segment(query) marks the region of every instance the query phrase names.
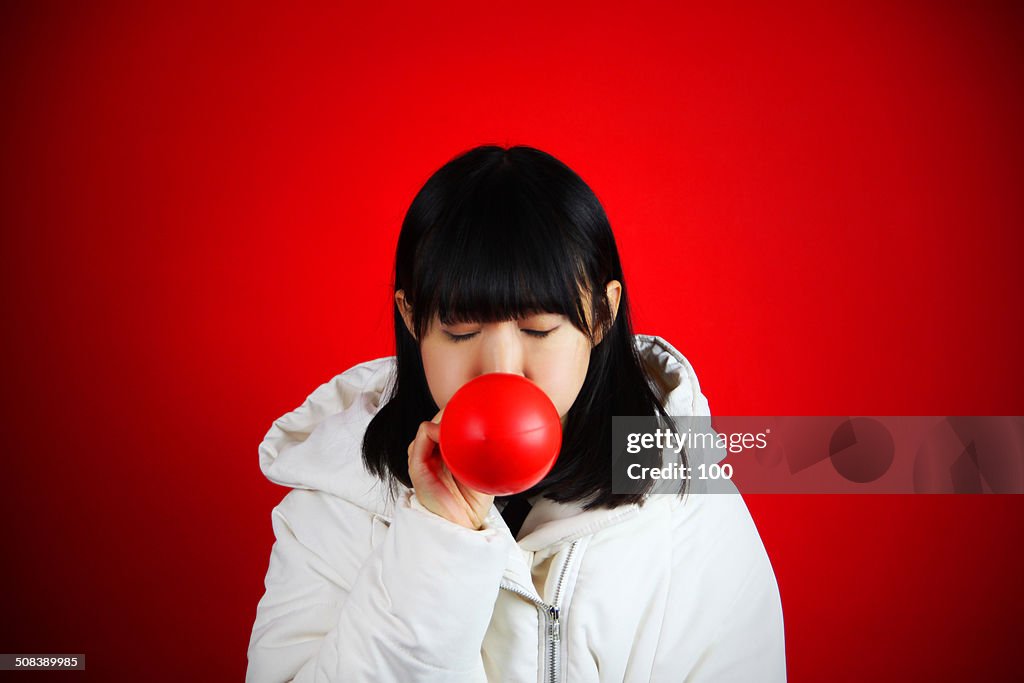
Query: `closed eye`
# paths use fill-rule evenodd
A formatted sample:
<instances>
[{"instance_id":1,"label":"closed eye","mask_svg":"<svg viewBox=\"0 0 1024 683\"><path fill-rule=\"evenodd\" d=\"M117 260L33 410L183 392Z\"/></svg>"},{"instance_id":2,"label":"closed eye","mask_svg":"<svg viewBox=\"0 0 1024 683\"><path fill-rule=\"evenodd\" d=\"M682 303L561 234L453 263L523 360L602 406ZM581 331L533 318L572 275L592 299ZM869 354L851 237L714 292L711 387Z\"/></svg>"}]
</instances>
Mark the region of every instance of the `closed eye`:
<instances>
[{"instance_id":1,"label":"closed eye","mask_svg":"<svg viewBox=\"0 0 1024 683\"><path fill-rule=\"evenodd\" d=\"M561 326L555 326L557 327L547 330L540 331L538 330L528 330L526 329L520 330L529 336L536 338L545 338ZM444 331L448 338L454 342L459 342L466 341L478 335L480 332L474 332L466 334L456 335L446 331Z\"/></svg>"},{"instance_id":2,"label":"closed eye","mask_svg":"<svg viewBox=\"0 0 1024 683\"><path fill-rule=\"evenodd\" d=\"M530 336L537 338L542 338L546 337L558 327L548 330L544 331L530 330L521 330L525 333Z\"/></svg>"}]
</instances>

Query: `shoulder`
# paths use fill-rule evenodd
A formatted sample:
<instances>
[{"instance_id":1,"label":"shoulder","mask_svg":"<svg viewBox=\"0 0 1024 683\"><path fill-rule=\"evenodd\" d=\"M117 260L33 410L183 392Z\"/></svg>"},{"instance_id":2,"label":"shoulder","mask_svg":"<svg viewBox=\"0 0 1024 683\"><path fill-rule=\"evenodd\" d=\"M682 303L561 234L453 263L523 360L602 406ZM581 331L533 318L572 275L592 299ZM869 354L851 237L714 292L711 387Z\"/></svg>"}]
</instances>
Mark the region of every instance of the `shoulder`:
<instances>
[{"instance_id":1,"label":"shoulder","mask_svg":"<svg viewBox=\"0 0 1024 683\"><path fill-rule=\"evenodd\" d=\"M385 520L373 512L331 494L318 490L292 489L271 512L276 541L281 552L292 556L292 562L310 562L317 566L330 569L330 573L336 577L336 583L345 584L351 581L374 545L374 539L382 534L386 527Z\"/></svg>"},{"instance_id":2,"label":"shoulder","mask_svg":"<svg viewBox=\"0 0 1024 683\"><path fill-rule=\"evenodd\" d=\"M698 681L743 680L784 681L786 676L783 615L779 590L774 571L755 524L742 497L737 493L706 493L696 495L676 507L673 523L672 580L668 594L668 614L660 634L656 670L677 671L682 658L692 662L691 676Z\"/></svg>"},{"instance_id":3,"label":"shoulder","mask_svg":"<svg viewBox=\"0 0 1024 683\"><path fill-rule=\"evenodd\" d=\"M713 640L727 628L727 624L748 621L757 628L773 629L776 622L781 623L781 608L775 573L755 523L741 495L737 493L699 493L674 502L672 518L672 561L673 585L670 589L670 601L676 610L693 615L693 622L678 621L666 636L671 641L689 635L697 638Z\"/></svg>"},{"instance_id":4,"label":"shoulder","mask_svg":"<svg viewBox=\"0 0 1024 683\"><path fill-rule=\"evenodd\" d=\"M312 547L322 547L337 540L324 532L333 528L349 528L369 523L375 513L356 504L322 490L300 489L291 489L273 509L273 515L284 520L303 544Z\"/></svg>"},{"instance_id":5,"label":"shoulder","mask_svg":"<svg viewBox=\"0 0 1024 683\"><path fill-rule=\"evenodd\" d=\"M672 541L676 565L700 571L690 576L706 575L708 581L728 585L741 584L756 567L758 571L771 570L766 551L755 523L741 495L732 487L730 492L722 492L689 494L681 499L674 497L672 519Z\"/></svg>"}]
</instances>

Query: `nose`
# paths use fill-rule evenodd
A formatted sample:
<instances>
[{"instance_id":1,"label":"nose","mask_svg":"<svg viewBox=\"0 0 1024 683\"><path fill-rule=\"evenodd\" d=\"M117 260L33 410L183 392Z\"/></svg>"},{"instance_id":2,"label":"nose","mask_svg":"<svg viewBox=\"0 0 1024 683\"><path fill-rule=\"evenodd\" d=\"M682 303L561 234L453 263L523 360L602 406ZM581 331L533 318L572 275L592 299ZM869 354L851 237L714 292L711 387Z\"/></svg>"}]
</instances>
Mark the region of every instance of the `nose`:
<instances>
[{"instance_id":1,"label":"nose","mask_svg":"<svg viewBox=\"0 0 1024 683\"><path fill-rule=\"evenodd\" d=\"M490 335L485 335L481 347L481 356L480 368L482 374L495 372L510 373L524 376L523 350L517 323L500 324Z\"/></svg>"}]
</instances>

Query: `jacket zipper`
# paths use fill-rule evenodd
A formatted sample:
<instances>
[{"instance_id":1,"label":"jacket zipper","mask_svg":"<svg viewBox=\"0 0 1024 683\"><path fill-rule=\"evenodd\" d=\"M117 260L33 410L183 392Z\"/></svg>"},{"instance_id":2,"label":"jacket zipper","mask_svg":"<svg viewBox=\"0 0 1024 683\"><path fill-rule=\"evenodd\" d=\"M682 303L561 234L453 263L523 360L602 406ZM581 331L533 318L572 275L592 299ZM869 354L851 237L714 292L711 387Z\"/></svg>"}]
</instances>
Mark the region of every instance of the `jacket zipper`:
<instances>
[{"instance_id":1,"label":"jacket zipper","mask_svg":"<svg viewBox=\"0 0 1024 683\"><path fill-rule=\"evenodd\" d=\"M546 630L547 636L545 654L547 673L546 680L550 683L557 683L559 670L558 661L560 646L560 610L562 587L578 541L574 541L570 546L563 564L555 590L553 604L546 603L532 595L514 583L502 581L500 587L521 596L534 603L540 612L545 615Z\"/></svg>"}]
</instances>

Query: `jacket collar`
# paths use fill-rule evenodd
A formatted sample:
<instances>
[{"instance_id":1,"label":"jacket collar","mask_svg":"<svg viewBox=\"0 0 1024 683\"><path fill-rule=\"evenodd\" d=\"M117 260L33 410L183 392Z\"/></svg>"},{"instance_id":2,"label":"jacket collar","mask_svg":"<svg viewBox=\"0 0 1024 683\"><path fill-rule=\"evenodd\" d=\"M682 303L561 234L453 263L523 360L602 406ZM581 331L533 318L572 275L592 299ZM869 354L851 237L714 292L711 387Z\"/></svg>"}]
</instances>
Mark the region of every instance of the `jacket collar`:
<instances>
[{"instance_id":1,"label":"jacket collar","mask_svg":"<svg viewBox=\"0 0 1024 683\"><path fill-rule=\"evenodd\" d=\"M395 358L391 356L361 363L336 376L313 391L301 406L274 421L259 447L260 468L270 481L287 487L323 491L344 499L382 517L390 518L394 512L384 484L364 470L361 452L362 439L366 426L376 413L394 367ZM517 544L524 550L533 551L567 542L639 514L640 506L634 504L613 509L583 510L579 504L565 504L540 498L525 521ZM668 391L666 405L669 415L710 415L707 399L702 394L694 371L684 356L661 337L636 334L634 341L651 374ZM671 496L659 495L660 500Z\"/></svg>"}]
</instances>

